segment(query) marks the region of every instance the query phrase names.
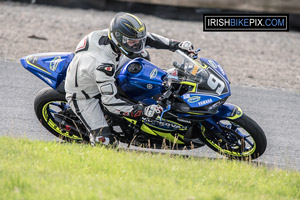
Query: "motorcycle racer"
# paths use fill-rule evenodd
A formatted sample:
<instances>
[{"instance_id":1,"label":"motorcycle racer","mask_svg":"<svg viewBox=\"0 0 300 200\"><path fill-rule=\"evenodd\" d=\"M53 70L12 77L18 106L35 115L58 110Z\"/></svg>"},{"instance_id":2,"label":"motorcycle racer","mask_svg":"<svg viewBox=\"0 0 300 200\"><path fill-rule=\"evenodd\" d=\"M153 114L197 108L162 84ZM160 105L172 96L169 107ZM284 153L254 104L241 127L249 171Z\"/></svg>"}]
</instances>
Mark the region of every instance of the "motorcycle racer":
<instances>
[{"instance_id":1,"label":"motorcycle racer","mask_svg":"<svg viewBox=\"0 0 300 200\"><path fill-rule=\"evenodd\" d=\"M100 102L106 110L117 115L123 115L138 118L144 116L154 118L162 112L162 107L158 105L145 106L138 104L133 105L120 99L118 95L114 77L116 69L120 60L120 56L123 55L129 58L140 57L144 57L148 54L143 48L167 49L171 51L175 51L179 49L187 53L193 53L193 46L191 42L187 41L181 42L175 41L153 33L146 32L146 27L142 20L136 16L128 13L121 12L116 14L112 20L109 29L93 31L82 39L76 47L74 58L70 64L67 72L65 84L66 98L71 108L85 126L89 132L90 142L93 145L100 142L106 145L114 142L111 132L106 121L100 105Z\"/></svg>"}]
</instances>

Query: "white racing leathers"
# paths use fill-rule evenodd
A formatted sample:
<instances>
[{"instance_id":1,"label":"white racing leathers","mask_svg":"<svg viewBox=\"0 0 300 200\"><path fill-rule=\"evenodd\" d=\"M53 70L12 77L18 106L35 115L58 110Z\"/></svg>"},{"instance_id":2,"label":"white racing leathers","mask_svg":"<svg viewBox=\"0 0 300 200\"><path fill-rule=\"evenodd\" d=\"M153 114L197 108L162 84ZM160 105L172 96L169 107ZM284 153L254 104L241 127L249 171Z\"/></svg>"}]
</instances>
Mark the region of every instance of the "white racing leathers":
<instances>
[{"instance_id":1,"label":"white racing leathers","mask_svg":"<svg viewBox=\"0 0 300 200\"><path fill-rule=\"evenodd\" d=\"M108 126L99 103L100 103L111 113L123 115L127 115L133 111L134 107L128 103L116 97L117 91L114 75L118 64L120 55L114 52L111 46L108 36L108 30L103 30L101 31L94 31L83 38L78 45L75 51L75 56L70 64L67 72L65 84L66 98L72 109L84 124L89 131L95 130L104 127ZM170 49L171 40L155 34L148 33L146 46L161 49Z\"/></svg>"}]
</instances>

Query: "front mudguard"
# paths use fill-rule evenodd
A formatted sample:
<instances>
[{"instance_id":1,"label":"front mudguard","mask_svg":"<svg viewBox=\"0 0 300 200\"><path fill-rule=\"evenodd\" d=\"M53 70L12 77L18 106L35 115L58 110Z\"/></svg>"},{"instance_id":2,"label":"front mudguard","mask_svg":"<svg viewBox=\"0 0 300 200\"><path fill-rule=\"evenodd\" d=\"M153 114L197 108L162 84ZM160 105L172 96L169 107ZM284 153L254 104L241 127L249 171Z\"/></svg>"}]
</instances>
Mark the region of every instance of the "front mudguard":
<instances>
[{"instance_id":1,"label":"front mudguard","mask_svg":"<svg viewBox=\"0 0 300 200\"><path fill-rule=\"evenodd\" d=\"M218 124L218 122L221 120L234 120L239 118L243 116L243 111L237 106L232 104L226 103L223 104L223 105L219 107L217 114L216 114L211 117L206 119L202 124L204 124L209 127L211 128L209 129L219 132L223 132Z\"/></svg>"},{"instance_id":2,"label":"front mudguard","mask_svg":"<svg viewBox=\"0 0 300 200\"><path fill-rule=\"evenodd\" d=\"M225 119L234 120L239 118L242 117L243 113L243 111L237 106L232 104L226 103L223 104L223 105L219 107L217 114L212 117L220 120Z\"/></svg>"}]
</instances>

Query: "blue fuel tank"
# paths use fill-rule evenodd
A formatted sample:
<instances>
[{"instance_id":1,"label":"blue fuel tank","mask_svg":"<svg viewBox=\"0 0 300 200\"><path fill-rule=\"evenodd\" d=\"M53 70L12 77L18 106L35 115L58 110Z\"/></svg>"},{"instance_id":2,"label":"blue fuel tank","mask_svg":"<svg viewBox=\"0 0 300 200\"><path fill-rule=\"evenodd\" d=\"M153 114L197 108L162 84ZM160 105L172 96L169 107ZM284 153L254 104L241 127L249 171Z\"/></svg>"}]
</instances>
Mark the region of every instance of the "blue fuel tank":
<instances>
[{"instance_id":1,"label":"blue fuel tank","mask_svg":"<svg viewBox=\"0 0 300 200\"><path fill-rule=\"evenodd\" d=\"M144 59L140 58L136 58L125 64L115 78L118 86L127 96L134 100L142 102L149 105L157 103L153 99L153 95L154 96L161 93L164 89L162 84L163 80L167 73L161 69L157 67L150 62Z\"/></svg>"}]
</instances>

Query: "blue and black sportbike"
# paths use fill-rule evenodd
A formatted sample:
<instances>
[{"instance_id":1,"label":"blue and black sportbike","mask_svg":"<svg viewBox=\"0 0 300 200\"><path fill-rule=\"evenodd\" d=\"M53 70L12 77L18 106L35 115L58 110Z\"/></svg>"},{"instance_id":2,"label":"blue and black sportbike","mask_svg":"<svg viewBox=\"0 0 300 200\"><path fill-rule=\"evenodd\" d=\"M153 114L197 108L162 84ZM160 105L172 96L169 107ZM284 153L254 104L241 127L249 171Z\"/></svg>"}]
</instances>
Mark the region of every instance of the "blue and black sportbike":
<instances>
[{"instance_id":1,"label":"blue and black sportbike","mask_svg":"<svg viewBox=\"0 0 300 200\"><path fill-rule=\"evenodd\" d=\"M238 159L256 159L264 153L267 143L265 135L259 125L245 114L239 107L225 102L231 94L229 82L226 73L216 60L188 56L178 50L173 55L173 68L166 71L159 68L147 60L140 58L130 60L119 66L115 75L116 83L121 98L132 103L140 103L145 105L160 104L164 109L162 115L154 119L144 117L138 120L125 116L120 116L112 114L103 109L107 121L115 138L126 144L150 148L188 149L201 147L205 145L225 156ZM56 136L66 141L89 142L87 130L70 108L65 98L64 83L67 67L75 55L72 53L47 53L30 55L20 59L23 66L50 86L40 91L35 98L34 105L35 112L38 119L46 129Z\"/></svg>"}]
</instances>

